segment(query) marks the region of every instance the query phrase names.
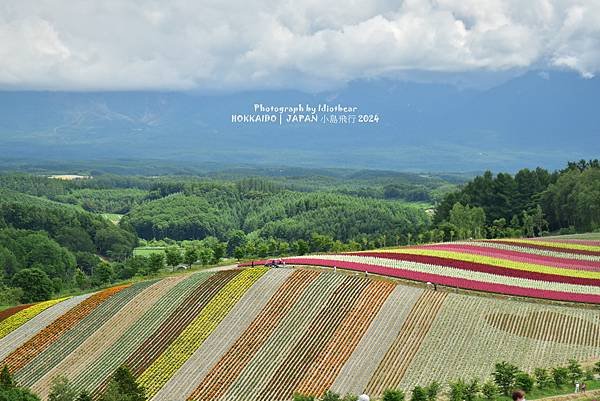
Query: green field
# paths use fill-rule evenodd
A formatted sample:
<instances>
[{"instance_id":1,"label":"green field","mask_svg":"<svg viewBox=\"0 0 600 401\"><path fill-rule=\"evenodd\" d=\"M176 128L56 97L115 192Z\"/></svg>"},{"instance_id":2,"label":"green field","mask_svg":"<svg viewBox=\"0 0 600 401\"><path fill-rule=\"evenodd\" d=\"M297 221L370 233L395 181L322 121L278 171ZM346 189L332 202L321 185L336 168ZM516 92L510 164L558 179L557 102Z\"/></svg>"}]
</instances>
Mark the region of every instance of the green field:
<instances>
[{"instance_id":1,"label":"green field","mask_svg":"<svg viewBox=\"0 0 600 401\"><path fill-rule=\"evenodd\" d=\"M138 247L133 250L133 255L136 256L149 256L152 254L156 253L160 253L164 254L165 252L165 248L161 247Z\"/></svg>"}]
</instances>

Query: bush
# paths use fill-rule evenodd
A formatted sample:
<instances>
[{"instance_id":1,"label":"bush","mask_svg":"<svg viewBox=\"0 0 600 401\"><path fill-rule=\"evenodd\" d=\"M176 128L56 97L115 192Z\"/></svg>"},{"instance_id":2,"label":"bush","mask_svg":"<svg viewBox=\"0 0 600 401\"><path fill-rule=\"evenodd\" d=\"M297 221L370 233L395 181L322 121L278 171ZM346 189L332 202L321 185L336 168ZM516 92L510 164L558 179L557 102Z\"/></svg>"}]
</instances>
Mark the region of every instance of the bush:
<instances>
[{"instance_id":1,"label":"bush","mask_svg":"<svg viewBox=\"0 0 600 401\"><path fill-rule=\"evenodd\" d=\"M462 379L453 382L450 382L449 385L450 390L449 394L449 401L461 401L465 400L466 385Z\"/></svg>"},{"instance_id":2,"label":"bush","mask_svg":"<svg viewBox=\"0 0 600 401\"><path fill-rule=\"evenodd\" d=\"M76 391L66 377L62 376L56 376L52 381L51 388L50 392L48 396L48 401L75 401L77 397L77 393Z\"/></svg>"},{"instance_id":3,"label":"bush","mask_svg":"<svg viewBox=\"0 0 600 401\"><path fill-rule=\"evenodd\" d=\"M403 391L398 389L386 389L383 394L383 396L382 401L404 401L405 396Z\"/></svg>"},{"instance_id":4,"label":"bush","mask_svg":"<svg viewBox=\"0 0 600 401\"><path fill-rule=\"evenodd\" d=\"M433 381L430 385L426 387L427 396L427 400L430 401L436 401L441 386L437 381Z\"/></svg>"},{"instance_id":5,"label":"bush","mask_svg":"<svg viewBox=\"0 0 600 401\"><path fill-rule=\"evenodd\" d=\"M315 401L315 397L311 395L305 395L298 393L294 393L293 397L293 401Z\"/></svg>"},{"instance_id":6,"label":"bush","mask_svg":"<svg viewBox=\"0 0 600 401\"><path fill-rule=\"evenodd\" d=\"M536 368L534 371L534 375L537 386L541 389L545 389L545 388L549 387L552 382L552 379L548 373L547 369L540 368Z\"/></svg>"},{"instance_id":7,"label":"bush","mask_svg":"<svg viewBox=\"0 0 600 401\"><path fill-rule=\"evenodd\" d=\"M425 389L423 387L419 386L415 386L412 392L412 394L411 401L427 401L427 393Z\"/></svg>"},{"instance_id":8,"label":"bush","mask_svg":"<svg viewBox=\"0 0 600 401\"><path fill-rule=\"evenodd\" d=\"M552 369L552 377L554 382L557 387L561 387L568 383L569 375L569 371L567 368L563 367L556 367Z\"/></svg>"},{"instance_id":9,"label":"bush","mask_svg":"<svg viewBox=\"0 0 600 401\"><path fill-rule=\"evenodd\" d=\"M568 369L568 377L571 383L574 384L576 382L581 380L583 376L583 371L581 367L581 366L576 359L570 359L569 362L567 369Z\"/></svg>"},{"instance_id":10,"label":"bush","mask_svg":"<svg viewBox=\"0 0 600 401\"><path fill-rule=\"evenodd\" d=\"M515 377L519 370L517 367L505 361L495 364L495 370L493 373L494 382L496 383L505 395L508 395L511 390L513 389L515 381Z\"/></svg>"},{"instance_id":11,"label":"bush","mask_svg":"<svg viewBox=\"0 0 600 401\"><path fill-rule=\"evenodd\" d=\"M19 287L23 290L23 294L20 299L22 303L27 303L43 301L50 299L54 289L53 283L45 272L38 268L32 268L28 269L24 269L18 272L13 276L12 283L15 287Z\"/></svg>"},{"instance_id":12,"label":"bush","mask_svg":"<svg viewBox=\"0 0 600 401\"><path fill-rule=\"evenodd\" d=\"M484 382L481 388L481 391L485 399L489 401L493 401L497 398L500 393L500 389L493 381L487 380L489 381Z\"/></svg>"},{"instance_id":13,"label":"bush","mask_svg":"<svg viewBox=\"0 0 600 401\"><path fill-rule=\"evenodd\" d=\"M520 389L526 392L530 392L533 388L534 383L534 379L530 375L525 372L519 372L515 377L515 387L516 389Z\"/></svg>"},{"instance_id":14,"label":"bush","mask_svg":"<svg viewBox=\"0 0 600 401\"><path fill-rule=\"evenodd\" d=\"M340 395L330 390L327 390L321 398L321 401L342 401L342 399Z\"/></svg>"}]
</instances>

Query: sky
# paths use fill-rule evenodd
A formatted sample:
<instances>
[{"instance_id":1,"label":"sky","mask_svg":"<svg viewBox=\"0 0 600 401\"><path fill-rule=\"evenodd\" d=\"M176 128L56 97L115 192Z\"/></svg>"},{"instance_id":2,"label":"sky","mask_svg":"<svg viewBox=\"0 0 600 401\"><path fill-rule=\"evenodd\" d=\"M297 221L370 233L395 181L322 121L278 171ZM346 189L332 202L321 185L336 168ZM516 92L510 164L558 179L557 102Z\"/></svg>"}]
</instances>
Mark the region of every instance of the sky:
<instances>
[{"instance_id":1,"label":"sky","mask_svg":"<svg viewBox=\"0 0 600 401\"><path fill-rule=\"evenodd\" d=\"M311 0L104 0L100 1L44 0L1 0L0 5L0 90L34 89L67 90L231 90L287 88L312 91L340 86L352 80L385 77L400 77L405 80L418 79L425 74L468 78L484 74L506 74L512 71L545 70L573 70L588 79L600 72L600 0L349 0L333 1Z\"/></svg>"}]
</instances>

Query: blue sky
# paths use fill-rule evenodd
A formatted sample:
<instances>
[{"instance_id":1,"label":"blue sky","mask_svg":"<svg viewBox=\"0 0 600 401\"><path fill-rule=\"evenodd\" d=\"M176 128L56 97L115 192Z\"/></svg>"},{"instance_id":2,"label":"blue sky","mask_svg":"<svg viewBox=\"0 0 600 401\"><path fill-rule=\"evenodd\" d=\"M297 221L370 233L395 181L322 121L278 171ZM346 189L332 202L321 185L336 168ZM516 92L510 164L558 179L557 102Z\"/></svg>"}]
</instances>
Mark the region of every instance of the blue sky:
<instances>
[{"instance_id":1,"label":"blue sky","mask_svg":"<svg viewBox=\"0 0 600 401\"><path fill-rule=\"evenodd\" d=\"M255 88L290 88L304 90L330 89L359 78L384 77L415 80L430 76L467 80L485 75L507 76L529 70L574 70L588 79L600 71L600 0L412 0L398 1L376 0L345 0L341 1L297 0L270 1L258 0L175 0L169 1L127 0L80 1L62 0L5 0L0 3L0 89L117 90L239 90Z\"/></svg>"}]
</instances>

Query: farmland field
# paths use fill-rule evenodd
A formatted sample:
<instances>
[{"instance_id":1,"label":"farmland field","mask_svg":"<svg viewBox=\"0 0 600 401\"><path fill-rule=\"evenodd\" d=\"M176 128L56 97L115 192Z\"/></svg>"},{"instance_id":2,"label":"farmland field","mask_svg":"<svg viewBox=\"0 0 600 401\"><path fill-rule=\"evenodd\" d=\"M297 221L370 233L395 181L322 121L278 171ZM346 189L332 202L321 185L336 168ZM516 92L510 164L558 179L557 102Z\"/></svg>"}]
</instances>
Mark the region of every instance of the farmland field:
<instances>
[{"instance_id":1,"label":"farmland field","mask_svg":"<svg viewBox=\"0 0 600 401\"><path fill-rule=\"evenodd\" d=\"M347 269L445 286L508 295L595 304L600 304L600 240L550 238L546 239L506 239L456 242L337 254L326 254L284 258L288 264L307 265Z\"/></svg>"},{"instance_id":2,"label":"farmland field","mask_svg":"<svg viewBox=\"0 0 600 401\"><path fill-rule=\"evenodd\" d=\"M18 380L46 397L52 377L66 375L77 388L100 395L114 369L124 363L130 366L139 383L145 385L150 400L290 400L294 391L319 395L328 389L379 396L387 388L399 387L408 390L417 384L426 385L435 380L445 382L459 378L488 378L495 363L503 359L527 370L564 364L573 356L582 362L600 360L600 310L574 302L534 302L508 297L456 293L453 287L401 284L391 280L344 271L295 267L275 269L255 268L196 273L108 289L101 292L8 310L0 323L4 336L0 341L2 364L8 364ZM588 253L596 251L596 242L554 242L550 239L538 242L530 241L445 244L377 251L402 258L459 256L451 260L501 267L509 271L531 271L539 266L567 269L585 274L576 277L595 280L599 257ZM343 255L319 255L315 260L338 263L336 267L344 267L341 257L378 259L373 256ZM499 260L514 260L523 249L532 250L523 261L507 265ZM572 267L560 266L562 254L576 254ZM482 263L469 260L483 255ZM545 285L562 285L562 281L555 281ZM453 261L440 270L453 268ZM566 284L593 287L588 284Z\"/></svg>"}]
</instances>

